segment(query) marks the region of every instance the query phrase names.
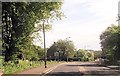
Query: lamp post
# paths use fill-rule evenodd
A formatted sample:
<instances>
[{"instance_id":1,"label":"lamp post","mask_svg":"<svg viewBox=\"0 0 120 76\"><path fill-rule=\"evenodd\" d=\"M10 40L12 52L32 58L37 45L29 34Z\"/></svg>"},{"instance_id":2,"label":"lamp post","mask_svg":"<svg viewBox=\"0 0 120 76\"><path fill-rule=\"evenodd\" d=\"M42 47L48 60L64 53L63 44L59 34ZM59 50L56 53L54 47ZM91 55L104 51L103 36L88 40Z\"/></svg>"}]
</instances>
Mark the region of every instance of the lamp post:
<instances>
[{"instance_id":1,"label":"lamp post","mask_svg":"<svg viewBox=\"0 0 120 76\"><path fill-rule=\"evenodd\" d=\"M66 52L67 58L67 63L68 61L68 50L66 50L67 54Z\"/></svg>"},{"instance_id":2,"label":"lamp post","mask_svg":"<svg viewBox=\"0 0 120 76\"><path fill-rule=\"evenodd\" d=\"M46 21L43 21L43 33L44 45L44 56L45 68L47 68L47 62L46 64L47 59L46 50L45 37L45 26L44 22Z\"/></svg>"},{"instance_id":3,"label":"lamp post","mask_svg":"<svg viewBox=\"0 0 120 76\"><path fill-rule=\"evenodd\" d=\"M58 47L58 61L60 61L60 51Z\"/></svg>"},{"instance_id":4,"label":"lamp post","mask_svg":"<svg viewBox=\"0 0 120 76\"><path fill-rule=\"evenodd\" d=\"M57 46L58 57L58 61L60 61L60 49L58 45ZM59 44L59 43L58 42L58 44Z\"/></svg>"},{"instance_id":5,"label":"lamp post","mask_svg":"<svg viewBox=\"0 0 120 76\"><path fill-rule=\"evenodd\" d=\"M67 44L66 46L66 51L67 61L68 63L68 55ZM68 39L69 38L71 37L67 37L66 40L67 43ZM68 42L68 44L69 44L69 43Z\"/></svg>"}]
</instances>

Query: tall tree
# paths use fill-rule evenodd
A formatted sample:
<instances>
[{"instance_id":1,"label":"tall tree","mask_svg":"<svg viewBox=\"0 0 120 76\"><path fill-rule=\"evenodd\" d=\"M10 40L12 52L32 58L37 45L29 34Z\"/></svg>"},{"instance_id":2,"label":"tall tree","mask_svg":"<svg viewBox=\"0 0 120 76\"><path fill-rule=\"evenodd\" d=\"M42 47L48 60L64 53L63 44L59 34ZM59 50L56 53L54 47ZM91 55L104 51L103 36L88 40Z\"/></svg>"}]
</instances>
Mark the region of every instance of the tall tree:
<instances>
[{"instance_id":1,"label":"tall tree","mask_svg":"<svg viewBox=\"0 0 120 76\"><path fill-rule=\"evenodd\" d=\"M102 51L94 51L94 58L97 59L102 57Z\"/></svg>"},{"instance_id":2,"label":"tall tree","mask_svg":"<svg viewBox=\"0 0 120 76\"><path fill-rule=\"evenodd\" d=\"M102 50L105 57L106 57L110 60L115 60L113 61L120 60L120 27L118 26L112 25L112 26L107 28L100 36Z\"/></svg>"},{"instance_id":3,"label":"tall tree","mask_svg":"<svg viewBox=\"0 0 120 76\"><path fill-rule=\"evenodd\" d=\"M48 58L50 58L50 57L54 59L55 59L56 56L54 55L58 53L59 58L62 59L72 58L74 55L75 47L73 42L68 40L69 41L65 40L59 40L56 42L48 49L47 54Z\"/></svg>"},{"instance_id":4,"label":"tall tree","mask_svg":"<svg viewBox=\"0 0 120 76\"><path fill-rule=\"evenodd\" d=\"M62 13L61 13L60 9L62 4L62 2L3 2L2 5L2 25L3 31L2 29L3 41L3 46L5 49L4 54L5 52L5 61L7 61L15 59L20 55L22 54L20 53L24 54L25 50L30 51L30 48L32 44L33 37L31 37L32 34L37 31L41 31L40 30L36 30L36 28L38 29L42 29L39 27L35 27L35 23L39 23L40 21L44 22L43 21L47 22L47 25L53 20L57 18L57 19L61 18Z\"/></svg>"},{"instance_id":5,"label":"tall tree","mask_svg":"<svg viewBox=\"0 0 120 76\"><path fill-rule=\"evenodd\" d=\"M93 61L94 59L94 55L93 51L89 50L79 49L77 52L77 58L78 58L83 61Z\"/></svg>"}]
</instances>

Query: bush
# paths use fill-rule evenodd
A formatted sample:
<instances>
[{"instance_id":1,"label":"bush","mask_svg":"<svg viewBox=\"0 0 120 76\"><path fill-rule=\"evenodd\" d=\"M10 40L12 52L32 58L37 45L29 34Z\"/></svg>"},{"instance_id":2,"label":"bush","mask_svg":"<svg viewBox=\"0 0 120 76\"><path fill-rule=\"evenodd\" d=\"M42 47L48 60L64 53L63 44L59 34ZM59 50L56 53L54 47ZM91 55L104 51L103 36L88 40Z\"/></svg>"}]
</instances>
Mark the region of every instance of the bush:
<instances>
[{"instance_id":1,"label":"bush","mask_svg":"<svg viewBox=\"0 0 120 76\"><path fill-rule=\"evenodd\" d=\"M5 57L1 56L0 57L0 69L2 69L3 65L2 67L3 62L3 58Z\"/></svg>"},{"instance_id":2,"label":"bush","mask_svg":"<svg viewBox=\"0 0 120 76\"><path fill-rule=\"evenodd\" d=\"M32 65L30 61L26 60L22 61L24 60L18 60L18 63L16 65L14 62L8 61L10 62L5 62L4 65L4 73L6 74L10 74L15 73L19 71L20 71L34 67L41 65L39 61L39 63L33 62L32 61ZM12 69L12 70L11 71L11 69Z\"/></svg>"},{"instance_id":3,"label":"bush","mask_svg":"<svg viewBox=\"0 0 120 76\"><path fill-rule=\"evenodd\" d=\"M4 67L3 66L4 72L4 74L14 74L14 73L22 71L28 69L36 67L43 65L44 65L44 61L34 61L22 60L18 60L18 63L16 64L13 62L12 61L6 62L3 63ZM55 64L59 62L56 61L47 61L47 64ZM12 70L11 71L11 69L12 69Z\"/></svg>"}]
</instances>

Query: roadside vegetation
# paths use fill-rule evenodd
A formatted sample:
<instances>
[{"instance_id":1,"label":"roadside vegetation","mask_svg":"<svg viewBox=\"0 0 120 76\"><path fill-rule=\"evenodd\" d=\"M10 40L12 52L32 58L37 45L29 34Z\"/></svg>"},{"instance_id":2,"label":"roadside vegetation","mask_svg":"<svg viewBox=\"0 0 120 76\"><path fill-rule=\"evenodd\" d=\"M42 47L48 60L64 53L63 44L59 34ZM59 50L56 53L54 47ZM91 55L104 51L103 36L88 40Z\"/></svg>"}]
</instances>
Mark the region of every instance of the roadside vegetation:
<instances>
[{"instance_id":1,"label":"roadside vegetation","mask_svg":"<svg viewBox=\"0 0 120 76\"><path fill-rule=\"evenodd\" d=\"M75 48L74 44L71 40L67 39L63 40L59 40L56 42L54 42L48 50L47 53L48 59L53 60L66 60L67 62L68 58L73 58L74 56Z\"/></svg>"},{"instance_id":2,"label":"roadside vegetation","mask_svg":"<svg viewBox=\"0 0 120 76\"><path fill-rule=\"evenodd\" d=\"M3 63L4 62L3 58L4 60L3 56L0 56L0 69L4 68L3 67Z\"/></svg>"},{"instance_id":3,"label":"roadside vegetation","mask_svg":"<svg viewBox=\"0 0 120 76\"><path fill-rule=\"evenodd\" d=\"M37 47L35 39L36 41L42 44L43 42L41 38L42 37L41 32L43 32L43 25L45 28L45 32L48 32L52 27L52 22L55 20L61 20L64 15L61 11L61 8L63 3L61 2L2 2L2 27L0 29L2 32L2 38L0 38L0 63L3 63L0 65L0 69L2 69L3 70L5 74L10 74L19 72L24 70L27 69L44 65L44 61L43 61L45 57L45 52L41 46L38 46ZM102 51L102 53L100 52L95 53L93 50L89 50L83 49L76 50L73 41L70 40L66 38L65 40L57 40L59 41L53 43L50 47L50 48L45 49L47 50L47 56L48 60L47 64L53 64L58 62L56 61L94 61L95 58L99 58L101 57L107 60L106 63L112 64L113 61L114 65L116 63L120 65L120 28L119 26L112 25L112 26L107 28L100 36ZM2 51L2 56L1 54Z\"/></svg>"},{"instance_id":4,"label":"roadside vegetation","mask_svg":"<svg viewBox=\"0 0 120 76\"><path fill-rule=\"evenodd\" d=\"M92 50L79 49L78 52L77 50L74 56L74 58L78 59L80 61L94 61L94 51Z\"/></svg>"},{"instance_id":5,"label":"roadside vegetation","mask_svg":"<svg viewBox=\"0 0 120 76\"><path fill-rule=\"evenodd\" d=\"M1 44L2 48L0 48L0 55L2 51L2 57L5 57L1 60L0 58L0 62L1 62L3 66L0 67L4 72L6 74L10 74L26 69L43 65L44 64L42 60L44 60L44 52L42 47L36 45L36 41L42 44L43 42L41 38L41 32L43 32L43 25L45 28L45 32L51 30L52 26L52 22L55 20L62 20L60 19L64 16L62 12L61 11L62 2L2 2L2 38L0 38L0 46ZM47 64L56 63L56 62L49 61Z\"/></svg>"},{"instance_id":6,"label":"roadside vegetation","mask_svg":"<svg viewBox=\"0 0 120 76\"><path fill-rule=\"evenodd\" d=\"M106 59L105 62L107 64L111 65L115 64L116 65L120 65L120 26L112 25L110 27L106 28L106 29L100 36L102 51L102 58Z\"/></svg>"},{"instance_id":7,"label":"roadside vegetation","mask_svg":"<svg viewBox=\"0 0 120 76\"><path fill-rule=\"evenodd\" d=\"M76 50L76 49L73 42L72 41L67 39L68 40L64 39L66 40L58 40L58 41L53 43L51 47L48 49L47 53L48 59L53 60L57 60L72 61L94 61L94 51L92 50L88 50L82 49Z\"/></svg>"},{"instance_id":8,"label":"roadside vegetation","mask_svg":"<svg viewBox=\"0 0 120 76\"><path fill-rule=\"evenodd\" d=\"M26 61L20 60L16 63L8 61L10 62L7 62L3 63L3 65L2 69L4 69L4 74L14 74L18 72L22 72L22 71L26 70L37 67L44 66L44 61L32 61L24 60ZM58 64L58 62L56 61L47 61L47 65L54 64Z\"/></svg>"}]
</instances>

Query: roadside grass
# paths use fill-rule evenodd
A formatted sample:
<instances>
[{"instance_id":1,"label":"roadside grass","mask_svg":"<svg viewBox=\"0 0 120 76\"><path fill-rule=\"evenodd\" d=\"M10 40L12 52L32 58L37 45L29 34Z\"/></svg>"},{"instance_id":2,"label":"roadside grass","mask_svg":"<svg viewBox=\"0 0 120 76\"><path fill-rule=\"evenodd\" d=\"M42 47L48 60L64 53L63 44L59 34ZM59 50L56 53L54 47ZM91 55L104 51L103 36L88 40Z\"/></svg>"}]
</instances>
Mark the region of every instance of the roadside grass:
<instances>
[{"instance_id":1,"label":"roadside grass","mask_svg":"<svg viewBox=\"0 0 120 76\"><path fill-rule=\"evenodd\" d=\"M0 69L3 69L3 64L2 66L3 62L3 58L5 57L1 56L0 57Z\"/></svg>"},{"instance_id":2,"label":"roadside grass","mask_svg":"<svg viewBox=\"0 0 120 76\"><path fill-rule=\"evenodd\" d=\"M24 60L19 60L17 64L10 62L5 63L4 61L3 66L3 68L1 68L5 70L3 70L4 72L4 74L15 74L15 73L23 71L29 69L37 67L42 66L44 65L44 61L31 61L31 62L27 60L22 61ZM47 61L47 65L52 64L56 64L59 62L55 61Z\"/></svg>"}]
</instances>

